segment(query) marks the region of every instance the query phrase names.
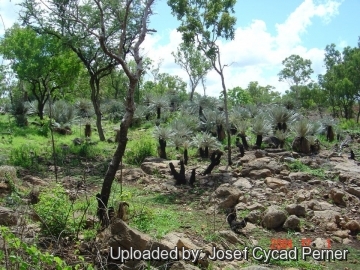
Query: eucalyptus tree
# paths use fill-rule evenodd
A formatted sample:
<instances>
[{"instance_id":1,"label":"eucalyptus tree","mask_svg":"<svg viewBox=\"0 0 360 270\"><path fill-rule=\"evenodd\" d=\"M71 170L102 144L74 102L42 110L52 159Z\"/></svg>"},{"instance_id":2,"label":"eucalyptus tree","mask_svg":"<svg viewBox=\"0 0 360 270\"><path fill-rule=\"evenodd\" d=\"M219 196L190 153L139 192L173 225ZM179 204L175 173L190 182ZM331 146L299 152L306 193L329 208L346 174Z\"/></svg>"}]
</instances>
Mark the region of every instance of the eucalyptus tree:
<instances>
[{"instance_id":1,"label":"eucalyptus tree","mask_svg":"<svg viewBox=\"0 0 360 270\"><path fill-rule=\"evenodd\" d=\"M11 66L19 79L27 83L30 87L31 92L38 102L38 108L37 109L40 119L43 119L44 113L44 107L49 98L60 98L60 90L68 89L73 86L80 70L80 64L75 54L55 38L45 34L39 34L28 27L23 28L16 24L12 28L8 29L0 43L0 53L7 59L11 61Z\"/></svg>"},{"instance_id":2,"label":"eucalyptus tree","mask_svg":"<svg viewBox=\"0 0 360 270\"><path fill-rule=\"evenodd\" d=\"M203 79L209 71L211 67L211 63L192 43L181 43L177 49L177 51L172 53L176 63L183 69L185 70L189 78L190 82L190 101L192 101L195 90L198 85Z\"/></svg>"},{"instance_id":3,"label":"eucalyptus tree","mask_svg":"<svg viewBox=\"0 0 360 270\"><path fill-rule=\"evenodd\" d=\"M222 88L224 99L224 107L225 113L228 144L228 165L231 165L231 136L228 116L227 99L227 94L225 82L224 69L227 66L222 63L221 58L220 48L217 42L220 39L234 39L235 33L234 27L236 22L236 17L231 15L234 11L235 0L212 0L208 1L196 0L187 2L175 0L168 0L168 4L172 10L172 14L176 16L181 22L180 28L178 26L178 31L182 33L182 39L185 44L196 44L197 48L200 49L209 60L213 68L219 75L221 79Z\"/></svg>"},{"instance_id":4,"label":"eucalyptus tree","mask_svg":"<svg viewBox=\"0 0 360 270\"><path fill-rule=\"evenodd\" d=\"M91 99L96 116L96 125L100 140L105 142L105 137L102 126L101 120L102 114L100 108L100 83L103 78L109 75L117 64L114 58L109 57L100 47L98 37L92 34L99 25L99 16L96 4L104 1L85 1L81 4L75 0L64 1L52 0L45 2L41 0L25 0L21 5L24 11L19 15L24 23L40 33L46 33L55 37L72 50L74 51L85 67L88 73L91 93ZM111 29L107 34L105 38L108 40L118 38L120 30L114 21L109 21L107 25ZM111 46L115 46L115 44L107 43Z\"/></svg>"},{"instance_id":5,"label":"eucalyptus tree","mask_svg":"<svg viewBox=\"0 0 360 270\"><path fill-rule=\"evenodd\" d=\"M310 77L313 72L311 65L311 60L302 58L301 56L293 54L282 61L284 68L280 71L278 75L279 77L279 81L287 81L289 84L292 91L295 92L296 98L299 98L300 94L299 86L304 85L311 79Z\"/></svg>"},{"instance_id":6,"label":"eucalyptus tree","mask_svg":"<svg viewBox=\"0 0 360 270\"><path fill-rule=\"evenodd\" d=\"M47 18L49 14L58 21L62 21L71 28L77 28L82 29L86 37L92 37L98 42L94 43L95 48L101 47L102 51L109 57L122 67L128 79L128 88L125 100L126 111L120 124L119 139L117 147L105 175L102 187L101 194L97 194L98 204L99 209L98 214L102 222L106 222L105 207L107 206L113 181L117 170L124 155L128 139L127 137L129 127L132 121L135 109L134 94L144 69L143 62L144 58L141 54L140 50L147 34L154 31L149 28L149 19L152 14L152 6L155 0L147 0L143 1L135 0L114 1L110 0L99 0L87 1L69 0L65 1L49 0L46 9L47 12L42 14L42 18ZM39 1L31 0L24 0L27 4L35 3L27 8L24 6L28 13L34 12L31 7L41 10L44 9L39 6L34 4ZM74 39L80 42L83 35L75 31ZM136 64L133 68L128 64L131 58Z\"/></svg>"}]
</instances>

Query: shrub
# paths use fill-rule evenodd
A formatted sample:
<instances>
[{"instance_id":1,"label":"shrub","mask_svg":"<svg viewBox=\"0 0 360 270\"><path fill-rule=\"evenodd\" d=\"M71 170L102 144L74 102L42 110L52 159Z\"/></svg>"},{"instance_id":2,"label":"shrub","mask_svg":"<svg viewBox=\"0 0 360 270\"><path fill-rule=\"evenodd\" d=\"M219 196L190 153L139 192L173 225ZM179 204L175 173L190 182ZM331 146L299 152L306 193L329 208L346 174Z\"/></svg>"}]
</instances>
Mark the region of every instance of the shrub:
<instances>
[{"instance_id":1,"label":"shrub","mask_svg":"<svg viewBox=\"0 0 360 270\"><path fill-rule=\"evenodd\" d=\"M73 234L78 227L75 219L73 224L69 222L69 218L73 209L73 205L70 201L68 196L65 192L64 188L59 185L58 184L55 188L49 189L41 193L39 197L40 202L34 206L34 209L41 221L41 229L43 234L46 235L58 237L60 234L65 235Z\"/></svg>"},{"instance_id":2,"label":"shrub","mask_svg":"<svg viewBox=\"0 0 360 270\"><path fill-rule=\"evenodd\" d=\"M155 155L155 145L153 141L149 138L145 138L145 139L135 142L125 154L125 163L131 164L134 165L140 165L146 157Z\"/></svg>"},{"instance_id":3,"label":"shrub","mask_svg":"<svg viewBox=\"0 0 360 270\"><path fill-rule=\"evenodd\" d=\"M34 158L38 155L36 149L28 145L23 144L19 147L14 148L11 150L9 160L10 158L10 163L15 166L21 166L21 167L29 169L35 167L33 166L37 166L37 162L34 162Z\"/></svg>"}]
</instances>

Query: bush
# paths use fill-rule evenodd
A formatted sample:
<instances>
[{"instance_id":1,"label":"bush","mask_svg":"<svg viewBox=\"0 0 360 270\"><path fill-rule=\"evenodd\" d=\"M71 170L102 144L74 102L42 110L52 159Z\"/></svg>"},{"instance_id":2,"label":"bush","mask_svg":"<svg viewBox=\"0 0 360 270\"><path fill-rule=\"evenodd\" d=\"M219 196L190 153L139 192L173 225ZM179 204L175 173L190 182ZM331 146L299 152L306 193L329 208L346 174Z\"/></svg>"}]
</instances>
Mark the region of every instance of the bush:
<instances>
[{"instance_id":1,"label":"bush","mask_svg":"<svg viewBox=\"0 0 360 270\"><path fill-rule=\"evenodd\" d=\"M9 160L10 158L10 163L15 166L21 166L21 167L29 169L34 167L34 166L38 163L34 160L37 155L37 153L36 149L28 145L23 144L19 147L14 148L11 150Z\"/></svg>"},{"instance_id":2,"label":"bush","mask_svg":"<svg viewBox=\"0 0 360 270\"><path fill-rule=\"evenodd\" d=\"M146 157L156 155L155 152L155 144L152 139L148 138L144 139L136 142L126 151L124 159L125 159L125 163L135 165L140 165Z\"/></svg>"},{"instance_id":3,"label":"bush","mask_svg":"<svg viewBox=\"0 0 360 270\"><path fill-rule=\"evenodd\" d=\"M58 237L60 234L65 235L73 234L77 228L77 226L70 226L69 218L73 209L73 205L70 201L68 196L63 188L59 185L54 188L49 189L41 193L39 197L40 202L34 206L34 209L41 221L41 229L43 234L46 235Z\"/></svg>"}]
</instances>

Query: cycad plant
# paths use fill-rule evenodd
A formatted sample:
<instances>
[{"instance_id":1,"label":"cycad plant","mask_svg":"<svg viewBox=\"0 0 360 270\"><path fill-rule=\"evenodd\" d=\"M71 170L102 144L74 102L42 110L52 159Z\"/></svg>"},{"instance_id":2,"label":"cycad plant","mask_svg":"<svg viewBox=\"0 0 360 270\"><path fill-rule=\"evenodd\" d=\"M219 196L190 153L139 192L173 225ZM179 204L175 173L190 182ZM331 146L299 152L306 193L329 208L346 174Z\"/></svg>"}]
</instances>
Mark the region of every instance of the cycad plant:
<instances>
[{"instance_id":1,"label":"cycad plant","mask_svg":"<svg viewBox=\"0 0 360 270\"><path fill-rule=\"evenodd\" d=\"M249 126L249 124L246 120L242 120L236 119L233 123L237 130L238 134L237 136L241 138L244 149L247 150L249 149L249 147L248 143L246 139L246 133Z\"/></svg>"},{"instance_id":2,"label":"cycad plant","mask_svg":"<svg viewBox=\"0 0 360 270\"><path fill-rule=\"evenodd\" d=\"M159 95L155 95L149 97L150 108L153 110L156 110L157 117L158 121L161 117L161 112L169 108L169 101L168 97Z\"/></svg>"},{"instance_id":3,"label":"cycad plant","mask_svg":"<svg viewBox=\"0 0 360 270\"><path fill-rule=\"evenodd\" d=\"M156 126L153 132L153 137L157 139L158 139L159 145L158 151L159 155L160 158L167 159L166 150L167 140L169 140L173 135L173 133L170 128L166 127L158 126Z\"/></svg>"},{"instance_id":4,"label":"cycad plant","mask_svg":"<svg viewBox=\"0 0 360 270\"><path fill-rule=\"evenodd\" d=\"M67 134L71 133L71 125L77 118L77 113L75 107L63 100L58 100L53 104L51 108L51 112L52 120L54 121L53 125L55 126L55 131L59 132L61 134ZM50 117L50 107L46 105L45 109L45 113Z\"/></svg>"},{"instance_id":5,"label":"cycad plant","mask_svg":"<svg viewBox=\"0 0 360 270\"><path fill-rule=\"evenodd\" d=\"M271 131L271 125L269 121L266 118L264 114L258 114L254 119L252 126L252 131L257 137L256 141L256 145L259 149L261 147L263 135L265 135Z\"/></svg>"},{"instance_id":6,"label":"cycad plant","mask_svg":"<svg viewBox=\"0 0 360 270\"><path fill-rule=\"evenodd\" d=\"M114 122L120 121L123 116L125 112L125 105L121 102L117 100L111 100L102 106L103 107L102 111L108 115L109 119L110 120Z\"/></svg>"},{"instance_id":7,"label":"cycad plant","mask_svg":"<svg viewBox=\"0 0 360 270\"><path fill-rule=\"evenodd\" d=\"M144 105L137 105L134 114L132 121L132 126L139 126L142 122L142 121L146 119L146 117L150 111L149 107Z\"/></svg>"},{"instance_id":8,"label":"cycad plant","mask_svg":"<svg viewBox=\"0 0 360 270\"><path fill-rule=\"evenodd\" d=\"M293 124L292 129L295 132L296 136L292 144L292 146L293 150L299 152L303 153L308 154L311 152L311 145L309 140L309 136L314 136L319 133L322 129L322 125L318 122L310 123L308 119L303 118Z\"/></svg>"},{"instance_id":9,"label":"cycad plant","mask_svg":"<svg viewBox=\"0 0 360 270\"><path fill-rule=\"evenodd\" d=\"M275 105L268 110L268 113L271 121L274 127L274 130L280 130L284 132L288 131L287 130L288 125L295 121L298 116L296 113L282 106Z\"/></svg>"},{"instance_id":10,"label":"cycad plant","mask_svg":"<svg viewBox=\"0 0 360 270\"><path fill-rule=\"evenodd\" d=\"M286 138L290 135L289 134L286 130L285 132L281 130L276 130L274 134L274 135L279 141L280 142L279 145L280 148L283 148L285 143Z\"/></svg>"},{"instance_id":11,"label":"cycad plant","mask_svg":"<svg viewBox=\"0 0 360 270\"><path fill-rule=\"evenodd\" d=\"M75 107L77 111L79 117L84 118L89 118L93 116L95 114L93 105L92 105L91 101L87 99L81 98L82 99L78 99L75 103Z\"/></svg>"},{"instance_id":12,"label":"cycad plant","mask_svg":"<svg viewBox=\"0 0 360 270\"><path fill-rule=\"evenodd\" d=\"M237 129L234 123L235 123L241 120L245 120L251 117L250 116L249 111L244 108L239 106L234 106L230 112L229 117L229 121L231 126L230 130L231 130L232 135L234 135L237 133Z\"/></svg>"},{"instance_id":13,"label":"cycad plant","mask_svg":"<svg viewBox=\"0 0 360 270\"><path fill-rule=\"evenodd\" d=\"M209 133L205 132L201 132L196 134L192 141L192 144L197 147L198 147L199 151L200 157L205 158L209 157L209 151L215 149L217 149L221 147L221 145L218 140Z\"/></svg>"},{"instance_id":14,"label":"cycad plant","mask_svg":"<svg viewBox=\"0 0 360 270\"><path fill-rule=\"evenodd\" d=\"M210 110L206 109L208 110L203 110L203 115L201 118L201 122L203 127L205 131L210 132L215 135L215 133L219 141L221 141L225 139L225 134L226 126L225 115L223 112L215 110Z\"/></svg>"},{"instance_id":15,"label":"cycad plant","mask_svg":"<svg viewBox=\"0 0 360 270\"><path fill-rule=\"evenodd\" d=\"M331 117L326 117L322 119L322 123L324 126L326 130L326 137L327 141L332 142L335 138L335 131L337 123L335 119Z\"/></svg>"}]
</instances>

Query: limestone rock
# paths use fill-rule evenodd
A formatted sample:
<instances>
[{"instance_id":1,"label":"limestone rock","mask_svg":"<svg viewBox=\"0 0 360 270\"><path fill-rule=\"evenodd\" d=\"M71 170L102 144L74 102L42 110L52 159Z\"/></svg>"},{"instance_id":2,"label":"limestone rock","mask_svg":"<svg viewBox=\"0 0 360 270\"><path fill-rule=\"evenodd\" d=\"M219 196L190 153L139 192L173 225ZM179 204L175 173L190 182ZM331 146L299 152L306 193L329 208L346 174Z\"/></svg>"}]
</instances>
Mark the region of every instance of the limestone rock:
<instances>
[{"instance_id":1,"label":"limestone rock","mask_svg":"<svg viewBox=\"0 0 360 270\"><path fill-rule=\"evenodd\" d=\"M298 230L300 229L300 219L295 215L290 215L286 220L283 226L285 229Z\"/></svg>"},{"instance_id":2,"label":"limestone rock","mask_svg":"<svg viewBox=\"0 0 360 270\"><path fill-rule=\"evenodd\" d=\"M305 207L303 205L299 204L291 204L287 206L286 205L286 210L289 214L290 215L295 215L299 217L305 217L306 213Z\"/></svg>"},{"instance_id":3,"label":"limestone rock","mask_svg":"<svg viewBox=\"0 0 360 270\"><path fill-rule=\"evenodd\" d=\"M242 193L238 188L230 186L229 184L222 184L216 189L212 195L212 197L219 201L218 207L223 208L223 209L232 208L238 203L238 199Z\"/></svg>"},{"instance_id":4,"label":"limestone rock","mask_svg":"<svg viewBox=\"0 0 360 270\"><path fill-rule=\"evenodd\" d=\"M287 217L285 211L276 206L270 206L264 213L262 224L265 228L272 229L277 228L283 225L286 220Z\"/></svg>"},{"instance_id":5,"label":"limestone rock","mask_svg":"<svg viewBox=\"0 0 360 270\"><path fill-rule=\"evenodd\" d=\"M268 187L273 189L288 185L289 185L289 182L275 177L266 177L265 182L265 183Z\"/></svg>"},{"instance_id":6,"label":"limestone rock","mask_svg":"<svg viewBox=\"0 0 360 270\"><path fill-rule=\"evenodd\" d=\"M346 201L344 201L345 192L342 190L335 188L334 188L330 191L329 196L329 198L332 199L335 204L339 205L346 206Z\"/></svg>"},{"instance_id":7,"label":"limestone rock","mask_svg":"<svg viewBox=\"0 0 360 270\"><path fill-rule=\"evenodd\" d=\"M15 211L9 208L4 207L0 206L0 225L9 226L16 225L18 221L18 214L15 213Z\"/></svg>"}]
</instances>

